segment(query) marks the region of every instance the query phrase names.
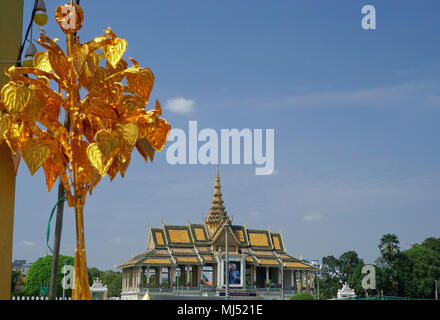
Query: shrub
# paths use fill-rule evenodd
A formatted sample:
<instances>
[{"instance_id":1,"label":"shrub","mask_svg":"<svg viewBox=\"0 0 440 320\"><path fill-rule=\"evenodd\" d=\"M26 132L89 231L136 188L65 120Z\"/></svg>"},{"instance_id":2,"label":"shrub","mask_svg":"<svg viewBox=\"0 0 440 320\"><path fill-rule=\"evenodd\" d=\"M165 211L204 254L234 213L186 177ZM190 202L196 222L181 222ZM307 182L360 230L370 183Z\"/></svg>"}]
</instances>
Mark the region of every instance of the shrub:
<instances>
[{"instance_id":1,"label":"shrub","mask_svg":"<svg viewBox=\"0 0 440 320\"><path fill-rule=\"evenodd\" d=\"M314 296L308 293L304 293L299 293L292 296L289 300L315 300Z\"/></svg>"},{"instance_id":2,"label":"shrub","mask_svg":"<svg viewBox=\"0 0 440 320\"><path fill-rule=\"evenodd\" d=\"M52 262L52 256L46 256L38 259L30 268L26 276L23 291L24 294L30 296L40 296L40 286L49 287ZM64 260L67 260L67 265L73 265L74 261L73 257L66 256L60 255L59 258L58 270L57 285L57 296L62 296L62 287L61 285L64 275L61 271L62 267L63 269ZM66 296L70 296L72 290L66 290Z\"/></svg>"}]
</instances>

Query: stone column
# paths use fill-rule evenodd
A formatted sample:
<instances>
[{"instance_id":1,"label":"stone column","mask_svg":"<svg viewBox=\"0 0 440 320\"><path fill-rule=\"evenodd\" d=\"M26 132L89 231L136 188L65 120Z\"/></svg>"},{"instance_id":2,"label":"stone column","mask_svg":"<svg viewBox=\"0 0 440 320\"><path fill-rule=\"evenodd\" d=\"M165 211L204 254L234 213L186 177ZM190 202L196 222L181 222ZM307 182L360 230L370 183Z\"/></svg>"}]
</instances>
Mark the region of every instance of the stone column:
<instances>
[{"instance_id":1,"label":"stone column","mask_svg":"<svg viewBox=\"0 0 440 320\"><path fill-rule=\"evenodd\" d=\"M269 267L266 267L266 287L269 288Z\"/></svg>"},{"instance_id":2,"label":"stone column","mask_svg":"<svg viewBox=\"0 0 440 320\"><path fill-rule=\"evenodd\" d=\"M156 283L155 286L156 284L156 289L160 288L159 287L160 282L159 281L159 267L154 267L154 278Z\"/></svg>"},{"instance_id":3,"label":"stone column","mask_svg":"<svg viewBox=\"0 0 440 320\"><path fill-rule=\"evenodd\" d=\"M302 291L304 286L304 271L301 270L300 272L301 288L300 290Z\"/></svg>"},{"instance_id":4,"label":"stone column","mask_svg":"<svg viewBox=\"0 0 440 320\"><path fill-rule=\"evenodd\" d=\"M250 287L253 287L253 266L251 265L249 265L250 275Z\"/></svg>"},{"instance_id":5,"label":"stone column","mask_svg":"<svg viewBox=\"0 0 440 320\"><path fill-rule=\"evenodd\" d=\"M281 282L283 277L282 276L282 270L281 265L278 269L278 282L277 280L278 285L280 288L283 287Z\"/></svg>"},{"instance_id":6,"label":"stone column","mask_svg":"<svg viewBox=\"0 0 440 320\"><path fill-rule=\"evenodd\" d=\"M147 289L151 288L150 287L150 267L147 267L147 282L146 280L147 284Z\"/></svg>"},{"instance_id":7,"label":"stone column","mask_svg":"<svg viewBox=\"0 0 440 320\"><path fill-rule=\"evenodd\" d=\"M216 287L217 287L217 284L218 280L217 282L218 278L217 280L218 274L218 264L214 264L212 267L212 276L213 286Z\"/></svg>"},{"instance_id":8,"label":"stone column","mask_svg":"<svg viewBox=\"0 0 440 320\"><path fill-rule=\"evenodd\" d=\"M136 288L136 274L135 269L133 266L131 271L132 275L132 284L131 286L133 290Z\"/></svg>"},{"instance_id":9,"label":"stone column","mask_svg":"<svg viewBox=\"0 0 440 320\"><path fill-rule=\"evenodd\" d=\"M295 272L294 270L290 270L291 276L291 288L294 288L295 287L294 276L294 272Z\"/></svg>"},{"instance_id":10,"label":"stone column","mask_svg":"<svg viewBox=\"0 0 440 320\"><path fill-rule=\"evenodd\" d=\"M189 280L190 284L190 287L194 287L195 285L195 266L191 266L190 277L189 276L190 282Z\"/></svg>"},{"instance_id":11,"label":"stone column","mask_svg":"<svg viewBox=\"0 0 440 320\"><path fill-rule=\"evenodd\" d=\"M161 288L162 282L162 267L157 267L157 287L160 288Z\"/></svg>"},{"instance_id":12,"label":"stone column","mask_svg":"<svg viewBox=\"0 0 440 320\"><path fill-rule=\"evenodd\" d=\"M185 287L185 265L181 265L180 268L180 285L181 287Z\"/></svg>"},{"instance_id":13,"label":"stone column","mask_svg":"<svg viewBox=\"0 0 440 320\"><path fill-rule=\"evenodd\" d=\"M187 265L186 267L187 271L186 282L187 289L189 289L190 283L190 265Z\"/></svg>"},{"instance_id":14,"label":"stone column","mask_svg":"<svg viewBox=\"0 0 440 320\"><path fill-rule=\"evenodd\" d=\"M173 284L176 284L176 267L172 267L171 266L170 271L171 277L170 275L171 280L170 284L170 288L173 288Z\"/></svg>"},{"instance_id":15,"label":"stone column","mask_svg":"<svg viewBox=\"0 0 440 320\"><path fill-rule=\"evenodd\" d=\"M202 274L203 272L203 266L197 266L197 279L196 277L197 285L196 285L199 289L201 285Z\"/></svg>"},{"instance_id":16,"label":"stone column","mask_svg":"<svg viewBox=\"0 0 440 320\"><path fill-rule=\"evenodd\" d=\"M295 270L294 274L295 286L295 290L299 291L298 290L298 285L297 283L299 275L299 271L297 270Z\"/></svg>"},{"instance_id":17,"label":"stone column","mask_svg":"<svg viewBox=\"0 0 440 320\"><path fill-rule=\"evenodd\" d=\"M257 271L256 268L258 268L254 265L252 265L252 285L255 289L257 285L256 280Z\"/></svg>"},{"instance_id":18,"label":"stone column","mask_svg":"<svg viewBox=\"0 0 440 320\"><path fill-rule=\"evenodd\" d=\"M142 282L142 268L140 267L138 267L137 277L137 281L136 286L139 290L141 290Z\"/></svg>"},{"instance_id":19,"label":"stone column","mask_svg":"<svg viewBox=\"0 0 440 320\"><path fill-rule=\"evenodd\" d=\"M134 268L133 272L134 274L134 282L133 286L136 291L138 289L138 285L139 273L138 268Z\"/></svg>"}]
</instances>

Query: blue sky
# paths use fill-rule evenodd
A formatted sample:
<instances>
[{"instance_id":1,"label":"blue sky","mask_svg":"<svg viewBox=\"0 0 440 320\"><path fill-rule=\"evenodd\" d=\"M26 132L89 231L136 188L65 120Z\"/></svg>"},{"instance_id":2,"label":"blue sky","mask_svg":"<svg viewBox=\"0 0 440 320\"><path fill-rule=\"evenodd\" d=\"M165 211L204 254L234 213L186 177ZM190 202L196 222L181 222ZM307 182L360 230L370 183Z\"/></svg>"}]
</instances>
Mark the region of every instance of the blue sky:
<instances>
[{"instance_id":1,"label":"blue sky","mask_svg":"<svg viewBox=\"0 0 440 320\"><path fill-rule=\"evenodd\" d=\"M285 244L290 254L316 259L354 249L366 262L374 262L378 255L377 243L384 233L397 233L403 249L430 236L439 237L440 171L440 153L438 148L440 105L440 54L438 13L440 9L438 1L365 1L346 0L324 1L193 1L99 1L81 0L86 22L79 34L83 42L98 36L109 25L118 36L129 40L125 58L132 57L153 70L156 80L151 99L159 99L164 107L164 116L173 127L188 131L188 120L197 120L199 128L212 128L219 132L223 128L275 128L275 173L269 176L255 176L254 165L224 165L220 167L223 194L227 210L237 224L247 224L249 228L266 228L270 225L273 231L283 230ZM198 223L207 214L212 196L215 174L215 165L168 165L164 148L163 153L157 153L153 164L145 164L140 156L135 156L125 178L104 179L88 200L85 211L85 231L88 262L90 266L108 269L129 259L130 255L142 252L147 244L147 225ZM45 253L45 233L50 210L56 200L56 190L47 193L42 170L32 177L22 162L17 179L13 258L33 261ZM61 250L63 254L74 255L74 211L66 209ZM377 12L377 30L364 31L361 27L361 8L368 3L374 5ZM49 36L64 39L53 17L55 7L64 2L46 0L50 22L44 27ZM187 113L177 113L166 108L167 100L183 97L190 107ZM25 24L29 19L32 1L25 0ZM38 37L38 29L34 26L34 38Z\"/></svg>"}]
</instances>

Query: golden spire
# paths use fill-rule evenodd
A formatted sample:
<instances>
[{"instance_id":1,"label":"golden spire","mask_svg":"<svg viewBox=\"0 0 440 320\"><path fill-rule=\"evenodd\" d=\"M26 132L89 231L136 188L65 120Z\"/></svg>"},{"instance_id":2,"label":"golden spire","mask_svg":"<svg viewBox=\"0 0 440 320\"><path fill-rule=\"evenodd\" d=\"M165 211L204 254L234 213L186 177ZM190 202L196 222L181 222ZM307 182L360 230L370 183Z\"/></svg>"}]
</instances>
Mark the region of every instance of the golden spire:
<instances>
[{"instance_id":1,"label":"golden spire","mask_svg":"<svg viewBox=\"0 0 440 320\"><path fill-rule=\"evenodd\" d=\"M210 231L214 232L219 225L227 221L230 223L231 222L228 216L224 206L222 196L218 165L217 168L217 173L215 182L214 191L213 197L208 215L206 219L205 218L205 223Z\"/></svg>"}]
</instances>

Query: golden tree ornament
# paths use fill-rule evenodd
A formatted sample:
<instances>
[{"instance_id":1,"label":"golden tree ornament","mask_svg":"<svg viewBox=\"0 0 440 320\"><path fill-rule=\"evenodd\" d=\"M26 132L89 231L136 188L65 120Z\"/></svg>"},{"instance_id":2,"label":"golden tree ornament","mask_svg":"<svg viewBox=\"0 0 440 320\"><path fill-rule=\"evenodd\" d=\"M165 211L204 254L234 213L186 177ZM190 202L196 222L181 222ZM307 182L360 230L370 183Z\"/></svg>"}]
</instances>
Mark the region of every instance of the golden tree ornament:
<instances>
[{"instance_id":1,"label":"golden tree ornament","mask_svg":"<svg viewBox=\"0 0 440 320\"><path fill-rule=\"evenodd\" d=\"M43 29L38 42L45 50L34 55L34 68L12 67L5 71L11 80L1 89L0 112L0 142L6 142L15 156L20 154L32 175L43 166L49 192L58 177L65 188L68 205L75 209L76 225L75 276L72 300L90 299L85 249L83 211L86 197L107 173L112 181L118 172L123 177L130 163L132 151L135 147L146 161L153 161L154 151L161 151L166 142L170 126L166 120L160 118L162 113L160 104L156 101L155 109L145 110L154 82L154 75L150 69L140 67L137 61L130 58L133 66L129 67L123 57L128 42L116 36L109 27L103 35L83 44L74 34L81 28L84 17L82 8L73 4L57 7L55 17L66 37L66 54L54 39L48 38ZM69 130L60 122L61 110L68 114L70 125Z\"/></svg>"}]
</instances>

